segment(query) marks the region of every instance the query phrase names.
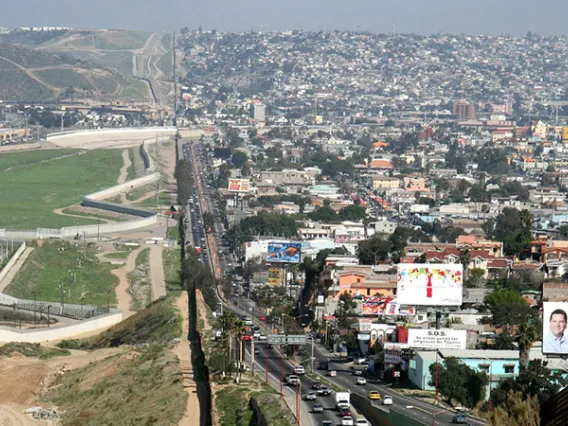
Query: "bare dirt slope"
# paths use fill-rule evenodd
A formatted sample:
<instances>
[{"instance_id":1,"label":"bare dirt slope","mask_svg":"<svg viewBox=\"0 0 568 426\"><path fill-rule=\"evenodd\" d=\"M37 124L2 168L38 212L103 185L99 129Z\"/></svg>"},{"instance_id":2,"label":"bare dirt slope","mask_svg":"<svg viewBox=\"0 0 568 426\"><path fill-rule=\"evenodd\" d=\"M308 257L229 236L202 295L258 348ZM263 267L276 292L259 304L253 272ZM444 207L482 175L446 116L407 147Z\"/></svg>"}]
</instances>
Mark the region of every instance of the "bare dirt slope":
<instances>
[{"instance_id":1,"label":"bare dirt slope","mask_svg":"<svg viewBox=\"0 0 568 426\"><path fill-rule=\"evenodd\" d=\"M180 368L182 373L184 388L188 394L187 406L183 419L179 422L179 426L200 426L200 407L196 392L196 383L194 379L194 373L191 361L191 352L190 343L188 339L189 333L189 320L188 297L187 292L183 292L176 301L176 305L182 316L182 334L181 341L173 349L173 353L180 359Z\"/></svg>"}]
</instances>

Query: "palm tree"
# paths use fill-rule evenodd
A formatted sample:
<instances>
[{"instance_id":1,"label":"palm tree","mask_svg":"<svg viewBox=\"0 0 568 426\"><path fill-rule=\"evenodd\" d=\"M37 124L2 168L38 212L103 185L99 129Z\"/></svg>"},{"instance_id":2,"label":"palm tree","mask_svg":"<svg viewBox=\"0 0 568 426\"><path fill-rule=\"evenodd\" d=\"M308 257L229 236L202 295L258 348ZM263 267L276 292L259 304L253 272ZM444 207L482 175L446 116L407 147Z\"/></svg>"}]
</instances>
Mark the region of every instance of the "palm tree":
<instances>
[{"instance_id":1,"label":"palm tree","mask_svg":"<svg viewBox=\"0 0 568 426\"><path fill-rule=\"evenodd\" d=\"M519 326L518 331L516 337L516 341L518 345L519 349L519 356L520 370L526 370L528 366L529 360L529 356L530 350L534 342L537 338L537 331L534 325L530 322L524 322Z\"/></svg>"},{"instance_id":2,"label":"palm tree","mask_svg":"<svg viewBox=\"0 0 568 426\"><path fill-rule=\"evenodd\" d=\"M468 277L468 270L469 264L471 260L471 255L470 251L467 249L460 251L460 253L459 258L460 262L463 266L463 278L464 284Z\"/></svg>"},{"instance_id":3,"label":"palm tree","mask_svg":"<svg viewBox=\"0 0 568 426\"><path fill-rule=\"evenodd\" d=\"M232 341L234 336L238 334L239 331L242 327L242 323L241 319L236 316L233 312L224 312L222 316L219 317L219 325L222 331L221 340L221 345L223 349L223 363L228 356L231 366L232 364ZM229 374L232 370L230 367Z\"/></svg>"}]
</instances>

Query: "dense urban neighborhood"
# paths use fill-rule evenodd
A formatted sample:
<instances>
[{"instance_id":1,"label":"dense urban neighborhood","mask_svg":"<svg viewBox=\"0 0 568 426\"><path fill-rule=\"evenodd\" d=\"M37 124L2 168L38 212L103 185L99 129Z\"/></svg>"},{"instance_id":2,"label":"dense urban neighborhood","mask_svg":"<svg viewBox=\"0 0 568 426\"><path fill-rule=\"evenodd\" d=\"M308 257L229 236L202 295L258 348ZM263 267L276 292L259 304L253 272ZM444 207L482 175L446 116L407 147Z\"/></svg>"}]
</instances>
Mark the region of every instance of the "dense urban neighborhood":
<instances>
[{"instance_id":1,"label":"dense urban neighborhood","mask_svg":"<svg viewBox=\"0 0 568 426\"><path fill-rule=\"evenodd\" d=\"M530 32L523 36L379 34L349 31L227 32L183 28L176 36L172 71L175 97L171 105L114 102L101 104L0 102L0 154L9 157L8 150L83 149L61 155L80 156L95 148L124 149L121 177L111 195L102 183L80 202L82 209L67 213L77 232L59 233L38 224L34 246L38 253L47 237L83 241L83 253L109 242L178 250L170 278L162 279L163 289L144 290L145 283L129 273L125 291L138 300L128 314L144 323L158 304L185 293L184 343L190 349L198 422L179 425L429 425L450 424L532 426L561 424L566 415L568 368L568 90L565 67L568 60L568 36L544 37ZM0 229L0 266L11 265L15 243L32 244L16 230ZM89 215L108 226L128 221L128 215L146 218L143 225L122 225L120 234L76 221ZM91 349L92 341L64 340L64 349ZM105 305L110 315L113 286L92 305ZM155 340L123 339L118 345L151 346ZM27 162L6 163L6 173ZM137 172L125 175L130 163L140 165ZM0 311L17 305L0 301ZM35 326L37 291L32 295ZM136 257L128 260L133 268L142 262ZM77 304L83 314L84 295ZM117 292L116 308L123 309Z\"/></svg>"}]
</instances>

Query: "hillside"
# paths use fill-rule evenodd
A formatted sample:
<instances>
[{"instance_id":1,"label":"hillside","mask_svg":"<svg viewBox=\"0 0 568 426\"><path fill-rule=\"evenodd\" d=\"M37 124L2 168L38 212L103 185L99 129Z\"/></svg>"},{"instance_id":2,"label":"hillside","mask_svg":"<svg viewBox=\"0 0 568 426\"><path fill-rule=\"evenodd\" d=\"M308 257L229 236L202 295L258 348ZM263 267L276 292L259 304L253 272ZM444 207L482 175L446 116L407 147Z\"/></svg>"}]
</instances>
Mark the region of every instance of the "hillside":
<instances>
[{"instance_id":1,"label":"hillside","mask_svg":"<svg viewBox=\"0 0 568 426\"><path fill-rule=\"evenodd\" d=\"M150 101L146 84L134 78L115 69L103 67L94 63L70 56L35 49L18 44L2 43L0 47L0 97L8 101L21 101L32 102L42 101L91 99L105 101L119 100L126 101Z\"/></svg>"},{"instance_id":2,"label":"hillside","mask_svg":"<svg viewBox=\"0 0 568 426\"><path fill-rule=\"evenodd\" d=\"M173 95L172 72L172 35L168 33L152 33L136 31L112 30L99 30L95 31L67 31L57 37L46 37L46 41L38 45L37 50L71 57L95 63L102 67L114 69L123 74L145 79L153 86L158 103L167 104L171 101Z\"/></svg>"}]
</instances>

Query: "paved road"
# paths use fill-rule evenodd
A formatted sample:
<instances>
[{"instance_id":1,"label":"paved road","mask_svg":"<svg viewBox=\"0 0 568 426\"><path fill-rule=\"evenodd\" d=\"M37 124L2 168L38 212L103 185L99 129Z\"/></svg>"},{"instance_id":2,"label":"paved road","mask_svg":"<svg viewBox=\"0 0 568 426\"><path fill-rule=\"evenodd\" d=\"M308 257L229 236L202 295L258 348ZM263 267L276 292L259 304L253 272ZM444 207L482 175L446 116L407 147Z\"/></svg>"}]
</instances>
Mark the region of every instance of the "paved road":
<instances>
[{"instance_id":1,"label":"paved road","mask_svg":"<svg viewBox=\"0 0 568 426\"><path fill-rule=\"evenodd\" d=\"M356 379L346 365L331 362L331 367L339 372L335 378L325 378L340 387L365 396L369 390L377 390L383 395L388 395L392 396L395 408L403 412L410 417L426 425L432 425L432 415L436 414L434 425L450 425L454 412L445 412L438 407L404 395L399 392L379 383L369 383L365 386L358 386L354 384ZM200 173L204 166L195 157L201 148L198 144L193 151L184 147L184 156L187 152L187 160L194 166L194 175L198 181L196 186L201 194L200 203L190 216L193 239L195 246L201 244L200 238L204 236L203 226L197 222L201 217L201 207L209 211L213 211L212 197L207 197L203 190L206 186ZM280 353L275 349L266 349L264 345L257 345L259 352L256 356L255 365L265 372L266 361L268 361L269 376L279 380L280 374ZM256 320L266 334L270 331L262 323L258 322L259 311L254 303L248 299L240 299L238 308L236 304L237 300L233 295L228 295L230 304L225 306L239 315L247 315ZM318 424L323 420L330 420L338 424L340 419L334 409L334 396L324 398L319 396L318 401L324 405L324 414L309 414L311 423ZM213 263L212 268L215 272L216 266L225 273L227 260L218 254L217 250L211 254L212 259L205 253L203 257L204 263ZM318 360L325 360L329 358L325 350L316 347L314 357ZM303 389L307 390L311 387L313 380L305 376L301 380ZM284 359L283 366L284 374L293 373L293 365ZM218 238L222 231L221 223L216 223L215 234ZM303 402L305 407L301 412L310 411L312 402ZM470 423L477 425L483 425L486 423L470 418ZM228 261L234 261L229 256ZM285 393L293 390L284 391Z\"/></svg>"}]
</instances>

